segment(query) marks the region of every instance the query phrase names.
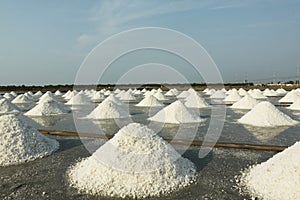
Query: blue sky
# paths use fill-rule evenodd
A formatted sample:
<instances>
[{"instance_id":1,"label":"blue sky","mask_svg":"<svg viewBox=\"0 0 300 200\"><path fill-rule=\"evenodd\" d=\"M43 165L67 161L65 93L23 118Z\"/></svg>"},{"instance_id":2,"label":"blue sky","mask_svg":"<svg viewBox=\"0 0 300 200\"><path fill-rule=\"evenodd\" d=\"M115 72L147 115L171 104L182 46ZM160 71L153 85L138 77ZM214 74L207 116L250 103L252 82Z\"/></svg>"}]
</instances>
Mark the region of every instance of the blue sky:
<instances>
[{"instance_id":1,"label":"blue sky","mask_svg":"<svg viewBox=\"0 0 300 200\"><path fill-rule=\"evenodd\" d=\"M30 0L26 1L4 0L0 2L0 85L7 85L20 84L31 85L60 84L73 83L77 72L85 57L97 44L113 34L132 28L153 26L173 29L181 32L193 38L205 48L216 63L222 75L225 82L233 82L247 78L251 80L268 81L291 78L295 79L296 73L296 68L300 66L300 1L292 0L217 0L159 1L161 0L145 1L138 0L134 1L106 1L62 0L44 1ZM149 66L146 73L151 76ZM142 69L136 72L142 74ZM134 76L130 76L132 81ZM153 81L159 81L154 78Z\"/></svg>"}]
</instances>

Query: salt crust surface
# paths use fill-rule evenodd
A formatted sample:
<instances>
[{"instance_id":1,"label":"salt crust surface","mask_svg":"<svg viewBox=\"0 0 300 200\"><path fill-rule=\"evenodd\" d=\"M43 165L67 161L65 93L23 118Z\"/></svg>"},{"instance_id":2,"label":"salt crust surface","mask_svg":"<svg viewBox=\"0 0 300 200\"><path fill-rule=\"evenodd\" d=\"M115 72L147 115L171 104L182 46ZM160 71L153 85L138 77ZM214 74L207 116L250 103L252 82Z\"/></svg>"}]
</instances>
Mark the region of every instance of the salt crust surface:
<instances>
[{"instance_id":1,"label":"salt crust surface","mask_svg":"<svg viewBox=\"0 0 300 200\"><path fill-rule=\"evenodd\" d=\"M187 159L183 158L166 142L153 131L145 126L137 123L133 123L124 127L116 133L114 137L102 146L90 157L86 158L69 168L67 175L72 186L77 188L79 191L96 195L120 197L144 198L151 196L159 196L167 194L187 186L194 182L196 170L194 164ZM153 164L158 164L150 170L148 166L153 166ZM137 172L137 168L142 170L144 166L146 170ZM103 162L103 157L110 160ZM141 161L141 157L146 158Z\"/></svg>"},{"instance_id":2,"label":"salt crust surface","mask_svg":"<svg viewBox=\"0 0 300 200\"><path fill-rule=\"evenodd\" d=\"M254 126L265 127L286 126L290 126L298 124L299 122L292 119L287 115L282 112L275 107L274 105L267 101L263 101L258 104L254 107L247 113L241 118L237 121L241 123Z\"/></svg>"},{"instance_id":3,"label":"salt crust surface","mask_svg":"<svg viewBox=\"0 0 300 200\"><path fill-rule=\"evenodd\" d=\"M6 115L0 116L0 166L5 166L18 164L44 157L50 154L59 148L59 143L55 140L48 138L40 133L35 129L29 126L23 122L22 117L10 114L11 115Z\"/></svg>"},{"instance_id":4,"label":"salt crust surface","mask_svg":"<svg viewBox=\"0 0 300 200\"><path fill-rule=\"evenodd\" d=\"M294 200L300 198L300 155L300 142L296 142L296 143L282 152L278 153L268 160L260 164L252 166L248 169L244 171L240 180L240 185L246 188L247 192L254 198L257 197L261 199L268 200Z\"/></svg>"},{"instance_id":5,"label":"salt crust surface","mask_svg":"<svg viewBox=\"0 0 300 200\"><path fill-rule=\"evenodd\" d=\"M191 110L188 109L181 101L177 100L163 109L153 116L147 119L154 121L166 123L173 123L177 124L184 123L195 123L205 121L199 117L201 116L199 116Z\"/></svg>"}]
</instances>

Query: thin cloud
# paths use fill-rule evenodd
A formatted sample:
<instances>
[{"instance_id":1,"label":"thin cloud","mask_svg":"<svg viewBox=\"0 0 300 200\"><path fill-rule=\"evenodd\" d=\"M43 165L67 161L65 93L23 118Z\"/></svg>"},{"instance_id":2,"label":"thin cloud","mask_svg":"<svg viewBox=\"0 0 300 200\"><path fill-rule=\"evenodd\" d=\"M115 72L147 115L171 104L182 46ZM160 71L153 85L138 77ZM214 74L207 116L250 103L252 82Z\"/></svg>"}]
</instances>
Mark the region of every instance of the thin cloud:
<instances>
[{"instance_id":1,"label":"thin cloud","mask_svg":"<svg viewBox=\"0 0 300 200\"><path fill-rule=\"evenodd\" d=\"M134 1L126 0L120 1L117 0L113 1L102 1L96 6L91 10L91 15L88 19L89 23L94 23L96 28L94 33L85 33L81 35L77 38L77 42L82 45L92 44L99 41L104 39L109 36L123 30L134 27L133 26L132 22L142 19L146 19L154 16L167 14L179 12L183 12L204 7L209 4L206 2L202 2L187 0L189 1Z\"/></svg>"}]
</instances>

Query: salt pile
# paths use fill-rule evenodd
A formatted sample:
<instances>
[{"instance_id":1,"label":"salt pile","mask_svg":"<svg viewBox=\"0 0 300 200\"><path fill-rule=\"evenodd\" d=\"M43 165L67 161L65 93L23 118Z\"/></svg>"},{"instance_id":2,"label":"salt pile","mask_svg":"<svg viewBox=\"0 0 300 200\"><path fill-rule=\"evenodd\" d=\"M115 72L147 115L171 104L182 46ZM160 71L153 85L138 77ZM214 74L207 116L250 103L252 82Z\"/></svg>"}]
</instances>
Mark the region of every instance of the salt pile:
<instances>
[{"instance_id":1,"label":"salt pile","mask_svg":"<svg viewBox=\"0 0 300 200\"><path fill-rule=\"evenodd\" d=\"M217 91L210 96L211 99L224 99L226 96L224 92L220 90Z\"/></svg>"},{"instance_id":2,"label":"salt pile","mask_svg":"<svg viewBox=\"0 0 300 200\"><path fill-rule=\"evenodd\" d=\"M187 91L183 91L176 97L179 98L185 98L191 94Z\"/></svg>"},{"instance_id":3,"label":"salt pile","mask_svg":"<svg viewBox=\"0 0 300 200\"><path fill-rule=\"evenodd\" d=\"M241 87L238 91L239 95L242 96L246 96L248 94L246 90L242 88Z\"/></svg>"},{"instance_id":4,"label":"salt pile","mask_svg":"<svg viewBox=\"0 0 300 200\"><path fill-rule=\"evenodd\" d=\"M285 89L281 88L276 90L277 96L284 96L287 92Z\"/></svg>"},{"instance_id":5,"label":"salt pile","mask_svg":"<svg viewBox=\"0 0 300 200\"><path fill-rule=\"evenodd\" d=\"M187 108L181 101L178 100L166 107L162 110L160 111L152 117L148 118L149 120L166 123L174 123L178 124L183 123L195 123L204 121L204 120L200 118L197 114Z\"/></svg>"},{"instance_id":6,"label":"salt pile","mask_svg":"<svg viewBox=\"0 0 300 200\"><path fill-rule=\"evenodd\" d=\"M67 105L82 105L89 104L91 103L91 99L84 94L83 93L79 93L77 94L70 99L66 104Z\"/></svg>"},{"instance_id":7,"label":"salt pile","mask_svg":"<svg viewBox=\"0 0 300 200\"><path fill-rule=\"evenodd\" d=\"M262 94L260 90L253 90L250 94L253 98L258 99L267 99L267 97Z\"/></svg>"},{"instance_id":8,"label":"salt pile","mask_svg":"<svg viewBox=\"0 0 300 200\"><path fill-rule=\"evenodd\" d=\"M267 97L274 97L278 96L277 92L276 92L273 90L271 90L267 88L267 89L264 90L263 95Z\"/></svg>"},{"instance_id":9,"label":"salt pile","mask_svg":"<svg viewBox=\"0 0 300 200\"><path fill-rule=\"evenodd\" d=\"M15 98L12 94L8 93L6 93L2 96L5 98L10 101Z\"/></svg>"},{"instance_id":10,"label":"salt pile","mask_svg":"<svg viewBox=\"0 0 300 200\"><path fill-rule=\"evenodd\" d=\"M186 107L193 108L206 108L211 106L206 102L204 98L203 98L197 93L192 93L185 99L185 103L184 103Z\"/></svg>"},{"instance_id":11,"label":"salt pile","mask_svg":"<svg viewBox=\"0 0 300 200\"><path fill-rule=\"evenodd\" d=\"M86 118L95 119L111 119L122 118L126 118L130 117L129 111L109 99L106 99L93 110L90 114L86 116Z\"/></svg>"},{"instance_id":12,"label":"salt pile","mask_svg":"<svg viewBox=\"0 0 300 200\"><path fill-rule=\"evenodd\" d=\"M194 182L196 172L195 165L190 161L180 156L173 147L160 137L152 130L143 125L135 123L131 123L120 130L114 136L114 137L102 146L91 156L79 162L70 168L67 173L70 183L80 191L96 195L116 197L146 198L152 196L159 196L167 194L187 186Z\"/></svg>"},{"instance_id":13,"label":"salt pile","mask_svg":"<svg viewBox=\"0 0 300 200\"><path fill-rule=\"evenodd\" d=\"M249 95L248 94L245 96L240 100L232 105L231 108L238 109L251 109L259 103L260 102Z\"/></svg>"},{"instance_id":14,"label":"salt pile","mask_svg":"<svg viewBox=\"0 0 300 200\"><path fill-rule=\"evenodd\" d=\"M153 96L160 101L164 101L169 100L165 97L164 93L163 95L161 91L157 91Z\"/></svg>"},{"instance_id":15,"label":"salt pile","mask_svg":"<svg viewBox=\"0 0 300 200\"><path fill-rule=\"evenodd\" d=\"M300 100L296 101L295 102L286 108L293 110L298 110L299 112L300 108Z\"/></svg>"},{"instance_id":16,"label":"salt pile","mask_svg":"<svg viewBox=\"0 0 300 200\"><path fill-rule=\"evenodd\" d=\"M57 96L62 96L63 95L61 91L59 90L57 90L54 94Z\"/></svg>"},{"instance_id":17,"label":"salt pile","mask_svg":"<svg viewBox=\"0 0 300 200\"><path fill-rule=\"evenodd\" d=\"M54 100L43 100L45 101L41 102L34 107L30 110L25 113L24 114L24 115L33 116L43 116L58 115L65 114L71 111L63 105Z\"/></svg>"},{"instance_id":18,"label":"salt pile","mask_svg":"<svg viewBox=\"0 0 300 200\"><path fill-rule=\"evenodd\" d=\"M228 96L223 100L226 102L237 102L238 101L242 98L239 94L237 90L232 90Z\"/></svg>"},{"instance_id":19,"label":"salt pile","mask_svg":"<svg viewBox=\"0 0 300 200\"><path fill-rule=\"evenodd\" d=\"M165 106L157 100L157 97L156 99L153 95L149 95L147 96L136 105L136 106L141 107L160 107Z\"/></svg>"},{"instance_id":20,"label":"salt pile","mask_svg":"<svg viewBox=\"0 0 300 200\"><path fill-rule=\"evenodd\" d=\"M298 101L300 100L300 96L296 91L292 90L293 91L288 92L284 97L279 100L279 103L295 103L293 102Z\"/></svg>"},{"instance_id":21,"label":"salt pile","mask_svg":"<svg viewBox=\"0 0 300 200\"><path fill-rule=\"evenodd\" d=\"M31 103L32 101L33 100L29 98L23 94L20 95L18 95L14 100L13 98L12 103Z\"/></svg>"},{"instance_id":22,"label":"salt pile","mask_svg":"<svg viewBox=\"0 0 300 200\"><path fill-rule=\"evenodd\" d=\"M176 96L177 94L178 96L178 90L176 88L172 88L174 89L170 89L167 93L166 91L165 96L172 97Z\"/></svg>"},{"instance_id":23,"label":"salt pile","mask_svg":"<svg viewBox=\"0 0 300 200\"><path fill-rule=\"evenodd\" d=\"M52 94L54 93L52 93L48 91L49 92L47 92L40 97L38 103L37 101L38 104L43 102L46 101L52 101L50 100L55 101L57 101L57 98Z\"/></svg>"},{"instance_id":24,"label":"salt pile","mask_svg":"<svg viewBox=\"0 0 300 200\"><path fill-rule=\"evenodd\" d=\"M300 142L296 142L296 143L282 152L278 153L268 160L262 163L251 167L243 173L240 181L240 185L245 187L248 193L253 197L257 197L261 199L274 200L280 199L281 200L292 200L299 199L300 195L300 155Z\"/></svg>"},{"instance_id":25,"label":"salt pile","mask_svg":"<svg viewBox=\"0 0 300 200\"><path fill-rule=\"evenodd\" d=\"M91 99L93 100L91 101L100 101L104 99L105 99L104 93L103 95L100 91L99 91L95 93Z\"/></svg>"},{"instance_id":26,"label":"salt pile","mask_svg":"<svg viewBox=\"0 0 300 200\"><path fill-rule=\"evenodd\" d=\"M8 99L3 98L1 99L0 100L0 114L16 113L20 112L20 109L16 106L7 100Z\"/></svg>"},{"instance_id":27,"label":"salt pile","mask_svg":"<svg viewBox=\"0 0 300 200\"><path fill-rule=\"evenodd\" d=\"M43 135L39 133L36 129L32 128L25 124L19 116L11 115L4 115L0 117L0 166L5 166L23 163L24 162L30 161L50 155L53 152L59 148L59 144L56 140L50 139Z\"/></svg>"},{"instance_id":28,"label":"salt pile","mask_svg":"<svg viewBox=\"0 0 300 200\"><path fill-rule=\"evenodd\" d=\"M292 119L288 116L283 113L274 106L274 105L267 101L263 101L265 102L261 102L255 106L252 110L247 113L241 118L237 121L241 123L254 126L265 127L285 126L289 126L298 124L299 122Z\"/></svg>"},{"instance_id":29,"label":"salt pile","mask_svg":"<svg viewBox=\"0 0 300 200\"><path fill-rule=\"evenodd\" d=\"M37 98L39 98L44 94L40 91L37 92L33 95Z\"/></svg>"},{"instance_id":30,"label":"salt pile","mask_svg":"<svg viewBox=\"0 0 300 200\"><path fill-rule=\"evenodd\" d=\"M127 91L123 93L118 93L121 95L117 96L121 99L119 100L126 101L135 101L136 99L131 93L130 91Z\"/></svg>"}]
</instances>

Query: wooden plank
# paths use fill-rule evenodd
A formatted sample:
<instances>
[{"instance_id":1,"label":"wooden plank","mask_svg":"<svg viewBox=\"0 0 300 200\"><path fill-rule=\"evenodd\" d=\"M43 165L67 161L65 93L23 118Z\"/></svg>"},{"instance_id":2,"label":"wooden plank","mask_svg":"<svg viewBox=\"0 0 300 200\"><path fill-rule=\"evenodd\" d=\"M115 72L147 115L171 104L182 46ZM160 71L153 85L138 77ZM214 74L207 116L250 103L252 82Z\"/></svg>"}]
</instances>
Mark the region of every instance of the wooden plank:
<instances>
[{"instance_id":1,"label":"wooden plank","mask_svg":"<svg viewBox=\"0 0 300 200\"><path fill-rule=\"evenodd\" d=\"M195 141L180 140L176 140L165 138L163 139L172 144L185 145L201 147L201 146L205 147L218 148L242 149L252 150L269 151L274 151L278 152L282 151L288 147L286 146L266 145L252 144L232 143L225 143L219 142L215 143L211 142ZM91 133L81 133L66 131L62 131L42 130L38 130L43 134L70 137L84 137L93 138L110 139L114 136L112 135L107 135Z\"/></svg>"}]
</instances>

